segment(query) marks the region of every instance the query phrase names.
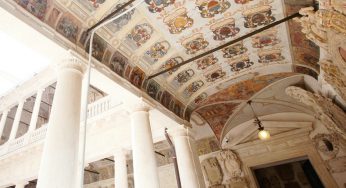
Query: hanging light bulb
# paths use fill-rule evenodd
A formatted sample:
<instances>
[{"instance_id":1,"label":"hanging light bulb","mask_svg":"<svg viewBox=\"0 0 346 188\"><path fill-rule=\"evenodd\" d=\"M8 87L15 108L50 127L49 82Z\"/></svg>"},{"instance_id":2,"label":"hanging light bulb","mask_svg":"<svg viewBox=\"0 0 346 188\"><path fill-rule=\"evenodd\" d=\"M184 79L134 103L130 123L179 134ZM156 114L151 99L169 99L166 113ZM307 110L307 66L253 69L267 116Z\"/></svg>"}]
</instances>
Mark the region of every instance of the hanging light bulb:
<instances>
[{"instance_id":1,"label":"hanging light bulb","mask_svg":"<svg viewBox=\"0 0 346 188\"><path fill-rule=\"evenodd\" d=\"M252 107L251 103L253 102L251 100L247 102L249 105L254 115L255 120L254 123L258 125L258 131L259 129L258 135L259 139L264 140L268 140L270 138L270 134L269 131L263 129L265 128L262 125L262 123L258 118L253 108Z\"/></svg>"},{"instance_id":2,"label":"hanging light bulb","mask_svg":"<svg viewBox=\"0 0 346 188\"><path fill-rule=\"evenodd\" d=\"M265 128L261 127L257 130L259 130L258 135L259 139L264 140L268 140L270 138L270 134L269 131L263 129Z\"/></svg>"}]
</instances>

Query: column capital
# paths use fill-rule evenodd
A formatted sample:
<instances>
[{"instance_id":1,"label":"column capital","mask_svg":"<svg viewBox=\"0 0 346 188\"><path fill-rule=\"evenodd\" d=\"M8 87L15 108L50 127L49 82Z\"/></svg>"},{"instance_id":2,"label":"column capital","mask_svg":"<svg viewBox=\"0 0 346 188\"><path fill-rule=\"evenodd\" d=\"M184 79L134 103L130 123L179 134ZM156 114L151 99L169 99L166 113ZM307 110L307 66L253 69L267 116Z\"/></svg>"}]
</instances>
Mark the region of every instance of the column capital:
<instances>
[{"instance_id":1,"label":"column capital","mask_svg":"<svg viewBox=\"0 0 346 188\"><path fill-rule=\"evenodd\" d=\"M71 70L76 71L83 75L86 70L87 66L86 65L81 59L77 57L72 54L69 54L68 57L64 58L56 64L56 67L58 71L65 70Z\"/></svg>"},{"instance_id":2,"label":"column capital","mask_svg":"<svg viewBox=\"0 0 346 188\"><path fill-rule=\"evenodd\" d=\"M195 134L192 130L192 129L188 127L183 124L180 126L178 126L174 128L169 129L168 131L169 135L173 137L173 138L176 137L181 137L179 136L185 137L189 137L193 139L194 139Z\"/></svg>"}]
</instances>

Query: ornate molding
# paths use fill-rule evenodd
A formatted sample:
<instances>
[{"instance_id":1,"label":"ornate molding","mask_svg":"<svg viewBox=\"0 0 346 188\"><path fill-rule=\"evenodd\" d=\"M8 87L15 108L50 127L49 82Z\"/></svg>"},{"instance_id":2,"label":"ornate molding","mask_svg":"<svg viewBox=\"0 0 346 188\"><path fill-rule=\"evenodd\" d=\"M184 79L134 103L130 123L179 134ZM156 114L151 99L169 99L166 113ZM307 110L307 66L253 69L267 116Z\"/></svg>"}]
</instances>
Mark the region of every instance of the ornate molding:
<instances>
[{"instance_id":1,"label":"ornate molding","mask_svg":"<svg viewBox=\"0 0 346 188\"><path fill-rule=\"evenodd\" d=\"M57 63L57 69L58 71L67 70L71 70L76 71L83 75L87 68L86 64L83 61L76 57L72 55L70 55L70 56Z\"/></svg>"},{"instance_id":2,"label":"ornate molding","mask_svg":"<svg viewBox=\"0 0 346 188\"><path fill-rule=\"evenodd\" d=\"M346 124L345 126L346 119L346 115L342 109L341 109L332 102L331 99L322 96L318 94L314 94L310 92L294 86L289 86L291 87L287 87L285 91L287 95L308 106L309 106L313 109L315 117L321 121L331 133L338 133L342 138L346 139Z\"/></svg>"}]
</instances>

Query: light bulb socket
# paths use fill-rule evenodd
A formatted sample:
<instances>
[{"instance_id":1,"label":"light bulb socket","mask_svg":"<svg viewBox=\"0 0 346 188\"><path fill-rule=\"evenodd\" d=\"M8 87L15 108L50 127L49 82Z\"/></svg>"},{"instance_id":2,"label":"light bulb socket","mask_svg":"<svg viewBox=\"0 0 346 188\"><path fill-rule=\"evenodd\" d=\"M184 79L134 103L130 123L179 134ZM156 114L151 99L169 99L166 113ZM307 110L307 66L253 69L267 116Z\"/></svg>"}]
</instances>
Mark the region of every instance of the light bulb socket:
<instances>
[{"instance_id":1,"label":"light bulb socket","mask_svg":"<svg viewBox=\"0 0 346 188\"><path fill-rule=\"evenodd\" d=\"M264 127L260 126L258 129L259 131L263 131L264 129Z\"/></svg>"}]
</instances>

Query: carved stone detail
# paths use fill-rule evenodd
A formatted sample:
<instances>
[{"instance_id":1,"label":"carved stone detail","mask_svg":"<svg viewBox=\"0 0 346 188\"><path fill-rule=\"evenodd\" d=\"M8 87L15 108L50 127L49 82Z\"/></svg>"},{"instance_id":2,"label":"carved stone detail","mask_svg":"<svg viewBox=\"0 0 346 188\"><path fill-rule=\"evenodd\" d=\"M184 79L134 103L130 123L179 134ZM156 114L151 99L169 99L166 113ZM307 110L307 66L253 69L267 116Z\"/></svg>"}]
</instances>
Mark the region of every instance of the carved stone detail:
<instances>
[{"instance_id":1,"label":"carved stone detail","mask_svg":"<svg viewBox=\"0 0 346 188\"><path fill-rule=\"evenodd\" d=\"M345 126L346 119L346 115L342 109L341 109L332 102L331 99L322 96L318 94L314 94L295 86L291 86L285 89L286 94L290 96L300 102L312 108L314 112L315 117L321 121L331 133L339 133L342 138L346 139L346 124Z\"/></svg>"},{"instance_id":2,"label":"carved stone detail","mask_svg":"<svg viewBox=\"0 0 346 188\"><path fill-rule=\"evenodd\" d=\"M299 12L304 16L301 18L296 20L301 23L303 33L305 33L306 37L322 48L329 52L324 58L326 59L320 59L321 68L322 68L324 80L330 84L341 98L346 101L346 92L345 94L346 86L345 78L346 66L346 14L345 16L346 9L345 7L346 3L341 0L319 0L320 8L316 13L312 7L302 8Z\"/></svg>"},{"instance_id":3,"label":"carved stone detail","mask_svg":"<svg viewBox=\"0 0 346 188\"><path fill-rule=\"evenodd\" d=\"M223 180L224 178L224 183L231 185L231 187L237 186L235 185L242 187L248 187L243 174L241 167L241 162L237 155L233 152L230 150L222 150L221 152L217 154L217 158L220 163L221 168L223 169L224 175Z\"/></svg>"},{"instance_id":4,"label":"carved stone detail","mask_svg":"<svg viewBox=\"0 0 346 188\"><path fill-rule=\"evenodd\" d=\"M221 184L223 180L223 176L222 171L220 167L220 165L217 159L218 158L212 157L207 159L206 159L201 162L202 169L210 186L219 185Z\"/></svg>"},{"instance_id":5,"label":"carved stone detail","mask_svg":"<svg viewBox=\"0 0 346 188\"><path fill-rule=\"evenodd\" d=\"M327 48L326 45L328 40L327 33L328 30L333 30L346 36L346 16L338 12L330 10L322 9L315 12L313 7L306 7L308 8L303 8L298 12L304 17L297 19L301 24L302 28L302 32L306 34L307 38L311 40L321 47Z\"/></svg>"},{"instance_id":6,"label":"carved stone detail","mask_svg":"<svg viewBox=\"0 0 346 188\"><path fill-rule=\"evenodd\" d=\"M317 150L327 157L331 158L335 158L339 151L339 140L338 135L334 133L335 134L318 134L312 138L314 144Z\"/></svg>"},{"instance_id":7,"label":"carved stone detail","mask_svg":"<svg viewBox=\"0 0 346 188\"><path fill-rule=\"evenodd\" d=\"M346 100L346 75L343 74L337 66L330 61L326 60L322 61L320 61L321 68L322 68L325 81L329 83L333 88L338 95L345 100Z\"/></svg>"}]
</instances>

